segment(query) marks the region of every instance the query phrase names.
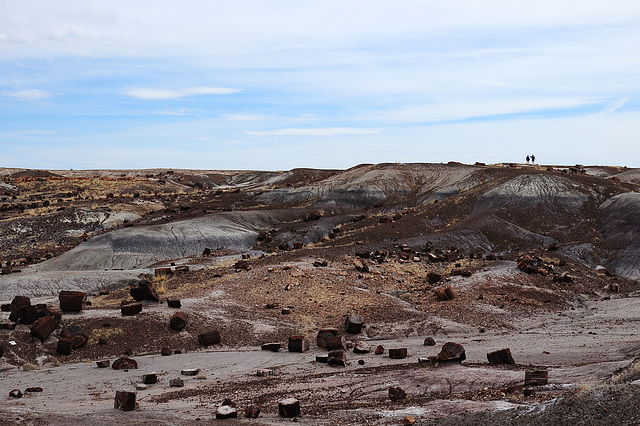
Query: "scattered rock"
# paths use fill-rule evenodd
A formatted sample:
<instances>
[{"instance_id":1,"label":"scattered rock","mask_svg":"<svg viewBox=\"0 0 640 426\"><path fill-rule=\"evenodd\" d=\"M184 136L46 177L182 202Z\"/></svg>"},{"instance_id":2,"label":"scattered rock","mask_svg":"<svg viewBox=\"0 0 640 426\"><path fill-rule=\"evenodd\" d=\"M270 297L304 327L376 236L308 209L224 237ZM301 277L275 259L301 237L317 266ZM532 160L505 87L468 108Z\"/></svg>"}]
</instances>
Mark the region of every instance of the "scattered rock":
<instances>
[{"instance_id":1,"label":"scattered rock","mask_svg":"<svg viewBox=\"0 0 640 426\"><path fill-rule=\"evenodd\" d=\"M399 400L406 399L407 395L405 391L400 387L395 387L391 386L388 391L388 395L390 400L395 402Z\"/></svg>"},{"instance_id":2,"label":"scattered rock","mask_svg":"<svg viewBox=\"0 0 640 426\"><path fill-rule=\"evenodd\" d=\"M359 334L362 330L364 320L363 316L351 314L352 315L348 315L345 321L345 332L352 334Z\"/></svg>"},{"instance_id":3,"label":"scattered rock","mask_svg":"<svg viewBox=\"0 0 640 426\"><path fill-rule=\"evenodd\" d=\"M389 349L389 357L392 359L403 359L407 357L407 348L397 348L395 349Z\"/></svg>"},{"instance_id":4,"label":"scattered rock","mask_svg":"<svg viewBox=\"0 0 640 426\"><path fill-rule=\"evenodd\" d=\"M108 368L110 365L110 361L108 360L103 360L101 361L97 361L96 363L98 368Z\"/></svg>"},{"instance_id":5,"label":"scattered rock","mask_svg":"<svg viewBox=\"0 0 640 426\"><path fill-rule=\"evenodd\" d=\"M220 334L217 330L213 330L208 332L203 333L198 336L198 341L200 345L205 346L209 346L220 343L221 338Z\"/></svg>"},{"instance_id":6,"label":"scattered rock","mask_svg":"<svg viewBox=\"0 0 640 426\"><path fill-rule=\"evenodd\" d=\"M328 265L328 261L324 259L318 259L313 262L313 266L316 267L327 267Z\"/></svg>"},{"instance_id":7,"label":"scattered rock","mask_svg":"<svg viewBox=\"0 0 640 426\"><path fill-rule=\"evenodd\" d=\"M168 356L172 355L173 350L172 352L171 348L167 347L163 347L161 350L161 355L164 356Z\"/></svg>"},{"instance_id":8,"label":"scattered rock","mask_svg":"<svg viewBox=\"0 0 640 426\"><path fill-rule=\"evenodd\" d=\"M156 384L158 379L156 373L148 373L150 374L143 375L143 383L147 385L152 384Z\"/></svg>"},{"instance_id":9,"label":"scattered rock","mask_svg":"<svg viewBox=\"0 0 640 426\"><path fill-rule=\"evenodd\" d=\"M27 387L29 388L25 389L25 393L38 393L43 392L43 388L41 387Z\"/></svg>"},{"instance_id":10,"label":"scattered rock","mask_svg":"<svg viewBox=\"0 0 640 426\"><path fill-rule=\"evenodd\" d=\"M222 405L216 409L216 419L222 419L237 418L237 409L234 407L227 405Z\"/></svg>"},{"instance_id":11,"label":"scattered rock","mask_svg":"<svg viewBox=\"0 0 640 426\"><path fill-rule=\"evenodd\" d=\"M73 339L68 338L64 338L60 337L57 344L56 351L57 353L63 355L70 355L73 347Z\"/></svg>"},{"instance_id":12,"label":"scattered rock","mask_svg":"<svg viewBox=\"0 0 640 426\"><path fill-rule=\"evenodd\" d=\"M160 299L156 291L151 283L145 280L139 282L137 286L131 288L130 293L131 297L137 302L140 302L144 300L147 300L155 302L160 302ZM169 269L170 272L170 268L159 268L162 269ZM156 268L156 276L158 276L157 270Z\"/></svg>"},{"instance_id":13,"label":"scattered rock","mask_svg":"<svg viewBox=\"0 0 640 426\"><path fill-rule=\"evenodd\" d=\"M300 415L300 404L298 400L294 398L289 398L279 401L278 407L279 415L284 418L293 418Z\"/></svg>"},{"instance_id":14,"label":"scattered rock","mask_svg":"<svg viewBox=\"0 0 640 426\"><path fill-rule=\"evenodd\" d=\"M438 282L442 279L442 275L438 273L432 271L428 273L426 279L429 284L434 284Z\"/></svg>"},{"instance_id":15,"label":"scattered rock","mask_svg":"<svg viewBox=\"0 0 640 426\"><path fill-rule=\"evenodd\" d=\"M356 270L363 272L369 272L369 268L367 264L361 259L359 257L355 257L353 260L353 264Z\"/></svg>"},{"instance_id":16,"label":"scattered rock","mask_svg":"<svg viewBox=\"0 0 640 426\"><path fill-rule=\"evenodd\" d=\"M435 346L436 344L435 340L431 337L427 337L424 339L423 346Z\"/></svg>"},{"instance_id":17,"label":"scattered rock","mask_svg":"<svg viewBox=\"0 0 640 426\"><path fill-rule=\"evenodd\" d=\"M531 371L525 371L525 375L524 386L542 386L548 384L548 370L535 370Z\"/></svg>"},{"instance_id":18,"label":"scattered rock","mask_svg":"<svg viewBox=\"0 0 640 426\"><path fill-rule=\"evenodd\" d=\"M451 286L447 286L445 287L441 287L434 289L434 293L439 300L442 301L446 301L451 300L455 298L455 294Z\"/></svg>"},{"instance_id":19,"label":"scattered rock","mask_svg":"<svg viewBox=\"0 0 640 426\"><path fill-rule=\"evenodd\" d=\"M329 365L336 366L341 366L343 367L347 365L347 361L345 352L342 350L333 350L328 353L328 359L327 361Z\"/></svg>"},{"instance_id":20,"label":"scattered rock","mask_svg":"<svg viewBox=\"0 0 640 426\"><path fill-rule=\"evenodd\" d=\"M56 315L48 315L41 318L36 321L31 328L31 334L35 337L43 341L56 330L60 323L60 316Z\"/></svg>"},{"instance_id":21,"label":"scattered rock","mask_svg":"<svg viewBox=\"0 0 640 426\"><path fill-rule=\"evenodd\" d=\"M14 389L9 392L9 396L13 398L20 398L23 396L22 392L18 389Z\"/></svg>"},{"instance_id":22,"label":"scattered rock","mask_svg":"<svg viewBox=\"0 0 640 426\"><path fill-rule=\"evenodd\" d=\"M261 346L261 350L271 351L273 352L277 352L280 350L281 346L281 344L279 343L266 343L262 345Z\"/></svg>"},{"instance_id":23,"label":"scattered rock","mask_svg":"<svg viewBox=\"0 0 640 426\"><path fill-rule=\"evenodd\" d=\"M487 353L487 358L489 363L496 364L515 364L509 348L505 348L494 352Z\"/></svg>"},{"instance_id":24,"label":"scattered rock","mask_svg":"<svg viewBox=\"0 0 640 426\"><path fill-rule=\"evenodd\" d=\"M196 376L200 371L200 369L183 369L182 371L181 369L181 374L187 376Z\"/></svg>"},{"instance_id":25,"label":"scattered rock","mask_svg":"<svg viewBox=\"0 0 640 426\"><path fill-rule=\"evenodd\" d=\"M289 338L288 344L288 348L289 352L299 352L301 353L307 351L309 348L309 342L306 337L300 335L296 335Z\"/></svg>"},{"instance_id":26,"label":"scattered rock","mask_svg":"<svg viewBox=\"0 0 640 426\"><path fill-rule=\"evenodd\" d=\"M89 338L87 334L81 326L69 326L64 328L63 328L60 334L61 337L72 339L73 341L72 349L77 349L83 347L87 343Z\"/></svg>"},{"instance_id":27,"label":"scattered rock","mask_svg":"<svg viewBox=\"0 0 640 426\"><path fill-rule=\"evenodd\" d=\"M359 354L363 354L371 352L371 346L367 343L362 341L358 341L355 345L353 351L354 353Z\"/></svg>"},{"instance_id":28,"label":"scattered rock","mask_svg":"<svg viewBox=\"0 0 640 426\"><path fill-rule=\"evenodd\" d=\"M178 309L181 308L181 301L178 299L173 298L169 299L168 297L167 302L168 307L174 308Z\"/></svg>"},{"instance_id":29,"label":"scattered rock","mask_svg":"<svg viewBox=\"0 0 640 426\"><path fill-rule=\"evenodd\" d=\"M133 359L126 356L123 356L114 361L112 365L112 368L116 370L120 370L137 369L138 367L138 362Z\"/></svg>"},{"instance_id":30,"label":"scattered rock","mask_svg":"<svg viewBox=\"0 0 640 426\"><path fill-rule=\"evenodd\" d=\"M132 316L136 315L142 311L142 304L140 303L129 303L131 304L123 305L121 308L121 314L127 316Z\"/></svg>"},{"instance_id":31,"label":"scattered rock","mask_svg":"<svg viewBox=\"0 0 640 426\"><path fill-rule=\"evenodd\" d=\"M59 293L60 309L63 311L82 311L86 302L87 295L85 292L75 291L62 291Z\"/></svg>"},{"instance_id":32,"label":"scattered rock","mask_svg":"<svg viewBox=\"0 0 640 426\"><path fill-rule=\"evenodd\" d=\"M136 393L127 391L117 391L114 400L114 408L119 409L125 411L130 411L136 409Z\"/></svg>"},{"instance_id":33,"label":"scattered rock","mask_svg":"<svg viewBox=\"0 0 640 426\"><path fill-rule=\"evenodd\" d=\"M250 405L252 406L247 406L245 409L245 417L248 418L258 418L260 414L261 411L259 407L254 405Z\"/></svg>"},{"instance_id":34,"label":"scattered rock","mask_svg":"<svg viewBox=\"0 0 640 426\"><path fill-rule=\"evenodd\" d=\"M382 345L378 345L375 350L374 353L376 355L380 355L384 354L385 349Z\"/></svg>"},{"instance_id":35,"label":"scattered rock","mask_svg":"<svg viewBox=\"0 0 640 426\"><path fill-rule=\"evenodd\" d=\"M436 356L430 357L431 362L444 362L449 361L456 362L460 362L466 359L465 351L462 345L452 342L448 342L443 345L440 353Z\"/></svg>"},{"instance_id":36,"label":"scattered rock","mask_svg":"<svg viewBox=\"0 0 640 426\"><path fill-rule=\"evenodd\" d=\"M170 387L182 387L184 386L184 382L183 380L179 378L174 378L176 379L171 379L169 383L170 385Z\"/></svg>"},{"instance_id":37,"label":"scattered rock","mask_svg":"<svg viewBox=\"0 0 640 426\"><path fill-rule=\"evenodd\" d=\"M186 327L187 321L187 315L183 312L179 311L181 312L176 312L172 317L169 324L171 329L176 331L180 331L184 329Z\"/></svg>"}]
</instances>

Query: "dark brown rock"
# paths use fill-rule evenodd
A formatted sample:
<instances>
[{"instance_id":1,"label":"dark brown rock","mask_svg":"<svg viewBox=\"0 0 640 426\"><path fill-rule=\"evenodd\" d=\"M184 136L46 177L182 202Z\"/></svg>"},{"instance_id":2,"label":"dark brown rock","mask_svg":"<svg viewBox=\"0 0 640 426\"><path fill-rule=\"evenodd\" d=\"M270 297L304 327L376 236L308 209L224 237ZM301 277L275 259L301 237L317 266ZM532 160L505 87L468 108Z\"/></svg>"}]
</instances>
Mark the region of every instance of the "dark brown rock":
<instances>
[{"instance_id":1,"label":"dark brown rock","mask_svg":"<svg viewBox=\"0 0 640 426\"><path fill-rule=\"evenodd\" d=\"M342 350L333 350L328 353L328 357L327 361L329 365L336 366L343 366L343 367L347 365L347 360L345 352Z\"/></svg>"},{"instance_id":2,"label":"dark brown rock","mask_svg":"<svg viewBox=\"0 0 640 426\"><path fill-rule=\"evenodd\" d=\"M250 405L252 406L247 406L245 409L245 417L248 418L258 418L260 414L261 411L259 407L254 405Z\"/></svg>"},{"instance_id":3,"label":"dark brown rock","mask_svg":"<svg viewBox=\"0 0 640 426\"><path fill-rule=\"evenodd\" d=\"M174 378L176 379L171 379L169 383L170 385L170 387L183 387L184 385L184 383L183 379L179 378Z\"/></svg>"},{"instance_id":4,"label":"dark brown rock","mask_svg":"<svg viewBox=\"0 0 640 426\"><path fill-rule=\"evenodd\" d=\"M60 309L63 311L80 311L83 309L86 302L87 295L85 292L75 291L62 291L59 293Z\"/></svg>"},{"instance_id":5,"label":"dark brown rock","mask_svg":"<svg viewBox=\"0 0 640 426\"><path fill-rule=\"evenodd\" d=\"M435 346L436 344L435 340L431 337L425 337L423 345L426 346Z\"/></svg>"},{"instance_id":6,"label":"dark brown rock","mask_svg":"<svg viewBox=\"0 0 640 426\"><path fill-rule=\"evenodd\" d=\"M343 349L346 350L346 340L341 336L329 332L325 332L317 335L317 346L329 350Z\"/></svg>"},{"instance_id":7,"label":"dark brown rock","mask_svg":"<svg viewBox=\"0 0 640 426\"><path fill-rule=\"evenodd\" d=\"M359 257L355 257L353 261L353 264L356 270L363 272L369 272L369 268L367 264L361 259Z\"/></svg>"},{"instance_id":8,"label":"dark brown rock","mask_svg":"<svg viewBox=\"0 0 640 426\"><path fill-rule=\"evenodd\" d=\"M172 352L171 348L165 347L164 346L161 350L161 355L164 356L168 356L172 355L173 350Z\"/></svg>"},{"instance_id":9,"label":"dark brown rock","mask_svg":"<svg viewBox=\"0 0 640 426\"><path fill-rule=\"evenodd\" d=\"M354 353L359 354L365 354L371 352L371 348L369 344L365 342L361 341L357 341L355 345L353 351Z\"/></svg>"},{"instance_id":10,"label":"dark brown rock","mask_svg":"<svg viewBox=\"0 0 640 426\"><path fill-rule=\"evenodd\" d=\"M14 389L9 392L9 396L13 398L20 398L23 396L22 392L18 389Z\"/></svg>"},{"instance_id":11,"label":"dark brown rock","mask_svg":"<svg viewBox=\"0 0 640 426\"><path fill-rule=\"evenodd\" d=\"M25 393L38 393L43 392L43 388L41 387L27 387L29 388L25 389Z\"/></svg>"},{"instance_id":12,"label":"dark brown rock","mask_svg":"<svg viewBox=\"0 0 640 426\"><path fill-rule=\"evenodd\" d=\"M524 386L540 386L548 384L548 370L535 370L531 371L525 371L525 377Z\"/></svg>"},{"instance_id":13,"label":"dark brown rock","mask_svg":"<svg viewBox=\"0 0 640 426\"><path fill-rule=\"evenodd\" d=\"M127 391L117 391L114 400L114 408L119 409L125 411L130 411L136 409L136 393Z\"/></svg>"},{"instance_id":14,"label":"dark brown rock","mask_svg":"<svg viewBox=\"0 0 640 426\"><path fill-rule=\"evenodd\" d=\"M88 335L81 326L69 326L64 328L63 328L61 332L60 337L69 338L73 340L73 345L72 349L77 349L83 347L88 341Z\"/></svg>"},{"instance_id":15,"label":"dark brown rock","mask_svg":"<svg viewBox=\"0 0 640 426\"><path fill-rule=\"evenodd\" d=\"M280 350L281 346L281 344L279 343L268 343L261 345L261 349L264 350L275 352L277 352Z\"/></svg>"},{"instance_id":16,"label":"dark brown rock","mask_svg":"<svg viewBox=\"0 0 640 426\"><path fill-rule=\"evenodd\" d=\"M16 296L15 296L10 305L15 306L29 306L31 305L30 298L26 296L18 295Z\"/></svg>"},{"instance_id":17,"label":"dark brown rock","mask_svg":"<svg viewBox=\"0 0 640 426\"><path fill-rule=\"evenodd\" d=\"M405 391L400 387L395 387L391 386L388 391L389 399L394 402L399 400L406 399L407 395Z\"/></svg>"},{"instance_id":18,"label":"dark brown rock","mask_svg":"<svg viewBox=\"0 0 640 426\"><path fill-rule=\"evenodd\" d=\"M157 277L165 277L170 276L174 273L173 272L170 267L161 267L163 268L158 268L154 269L154 275Z\"/></svg>"},{"instance_id":19,"label":"dark brown rock","mask_svg":"<svg viewBox=\"0 0 640 426\"><path fill-rule=\"evenodd\" d=\"M216 409L216 419L222 419L237 418L237 409L234 407L227 405L222 405Z\"/></svg>"},{"instance_id":20,"label":"dark brown rock","mask_svg":"<svg viewBox=\"0 0 640 426\"><path fill-rule=\"evenodd\" d=\"M388 354L389 352L389 357L393 359L403 359L407 357L407 348L396 348L394 349L389 349Z\"/></svg>"},{"instance_id":21,"label":"dark brown rock","mask_svg":"<svg viewBox=\"0 0 640 426\"><path fill-rule=\"evenodd\" d=\"M220 334L217 330L213 330L208 332L203 333L198 336L198 341L200 345L204 346L208 346L220 343L221 338Z\"/></svg>"},{"instance_id":22,"label":"dark brown rock","mask_svg":"<svg viewBox=\"0 0 640 426\"><path fill-rule=\"evenodd\" d=\"M121 307L121 314L127 316L132 316L136 315L142 311L142 304L138 302L136 303L132 303L125 305Z\"/></svg>"},{"instance_id":23,"label":"dark brown rock","mask_svg":"<svg viewBox=\"0 0 640 426\"><path fill-rule=\"evenodd\" d=\"M293 418L300 415L300 404L298 400L294 398L289 398L279 401L278 407L279 415L284 418Z\"/></svg>"},{"instance_id":24,"label":"dark brown rock","mask_svg":"<svg viewBox=\"0 0 640 426\"><path fill-rule=\"evenodd\" d=\"M171 329L177 331L183 330L186 326L187 322L187 317L185 313L180 311L175 313L170 320L170 324L169 324Z\"/></svg>"},{"instance_id":25,"label":"dark brown rock","mask_svg":"<svg viewBox=\"0 0 640 426\"><path fill-rule=\"evenodd\" d=\"M440 281L442 278L441 274L434 272L429 272L426 278L428 283L430 284L434 284Z\"/></svg>"},{"instance_id":26,"label":"dark brown rock","mask_svg":"<svg viewBox=\"0 0 640 426\"><path fill-rule=\"evenodd\" d=\"M110 361L108 360L103 360L101 361L97 361L96 363L98 368L108 368L110 365Z\"/></svg>"},{"instance_id":27,"label":"dark brown rock","mask_svg":"<svg viewBox=\"0 0 640 426\"><path fill-rule=\"evenodd\" d=\"M455 294L451 286L447 286L445 287L441 287L434 289L434 293L439 300L442 301L446 301L451 300L455 298Z\"/></svg>"},{"instance_id":28,"label":"dark brown rock","mask_svg":"<svg viewBox=\"0 0 640 426\"><path fill-rule=\"evenodd\" d=\"M138 362L133 359L126 356L123 356L114 361L112 365L112 368L116 370L120 370L137 369L138 367Z\"/></svg>"},{"instance_id":29,"label":"dark brown rock","mask_svg":"<svg viewBox=\"0 0 640 426\"><path fill-rule=\"evenodd\" d=\"M374 353L376 355L380 355L384 354L385 349L382 345L378 345L375 350Z\"/></svg>"},{"instance_id":30,"label":"dark brown rock","mask_svg":"<svg viewBox=\"0 0 640 426\"><path fill-rule=\"evenodd\" d=\"M511 353L509 347L504 349L498 350L493 352L487 353L487 358L489 363L496 364L515 364Z\"/></svg>"},{"instance_id":31,"label":"dark brown rock","mask_svg":"<svg viewBox=\"0 0 640 426\"><path fill-rule=\"evenodd\" d=\"M133 299L137 302L147 300L159 303L160 299L157 293L152 284L146 281L141 281L138 286L130 288L130 294Z\"/></svg>"},{"instance_id":32,"label":"dark brown rock","mask_svg":"<svg viewBox=\"0 0 640 426\"><path fill-rule=\"evenodd\" d=\"M173 299L167 299L167 303L168 307L174 308L178 309L181 308L181 302L179 299L175 299L171 298Z\"/></svg>"},{"instance_id":33,"label":"dark brown rock","mask_svg":"<svg viewBox=\"0 0 640 426\"><path fill-rule=\"evenodd\" d=\"M362 330L364 319L361 315L356 315L352 314L348 315L345 321L345 332L352 334L359 334Z\"/></svg>"},{"instance_id":34,"label":"dark brown rock","mask_svg":"<svg viewBox=\"0 0 640 426\"><path fill-rule=\"evenodd\" d=\"M157 382L157 374L155 373L151 373L149 374L143 375L143 383L148 385L149 384L156 384Z\"/></svg>"},{"instance_id":35,"label":"dark brown rock","mask_svg":"<svg viewBox=\"0 0 640 426\"><path fill-rule=\"evenodd\" d=\"M52 315L48 315L39 319L35 322L31 328L31 334L35 337L43 341L56 330L60 323L60 318L56 316Z\"/></svg>"},{"instance_id":36,"label":"dark brown rock","mask_svg":"<svg viewBox=\"0 0 640 426\"><path fill-rule=\"evenodd\" d=\"M460 362L466 359L465 351L462 345L452 342L448 342L443 345L440 353L433 357L428 358L433 362L445 362L447 361Z\"/></svg>"},{"instance_id":37,"label":"dark brown rock","mask_svg":"<svg viewBox=\"0 0 640 426\"><path fill-rule=\"evenodd\" d=\"M288 348L289 352L299 352L301 353L307 351L309 348L309 342L306 337L299 335L289 337Z\"/></svg>"},{"instance_id":38,"label":"dark brown rock","mask_svg":"<svg viewBox=\"0 0 640 426\"><path fill-rule=\"evenodd\" d=\"M65 355L70 355L73 347L73 339L67 338L59 338L57 346L56 351L58 354Z\"/></svg>"}]
</instances>

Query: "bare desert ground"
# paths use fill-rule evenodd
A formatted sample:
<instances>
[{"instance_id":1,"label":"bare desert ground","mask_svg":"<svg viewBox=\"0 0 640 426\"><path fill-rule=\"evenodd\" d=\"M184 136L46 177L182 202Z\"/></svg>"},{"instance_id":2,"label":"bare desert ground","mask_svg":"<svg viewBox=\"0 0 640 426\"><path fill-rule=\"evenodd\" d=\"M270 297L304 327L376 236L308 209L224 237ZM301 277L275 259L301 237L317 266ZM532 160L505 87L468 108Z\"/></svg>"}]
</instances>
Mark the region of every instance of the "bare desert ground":
<instances>
[{"instance_id":1,"label":"bare desert ground","mask_svg":"<svg viewBox=\"0 0 640 426\"><path fill-rule=\"evenodd\" d=\"M317 424L637 424L640 420L638 392L640 339L636 326L640 320L639 194L634 170L610 167L448 164L365 164L345 171L300 169L278 172L167 170L107 171L48 171L0 169L1 262L0 371L0 424L188 424L216 422L216 409L228 398L236 405L239 423L267 425L294 421ZM33 321L17 307L25 298L42 317L59 315L59 324L43 339L34 336ZM60 291L87 293L81 311L69 312L61 307ZM123 315L139 287L152 288L159 301L143 299L136 315ZM317 337L326 330L337 335L340 365L327 365L326 335ZM73 327L80 327L87 342L64 353L59 344ZM136 392L137 409L125 411L113 408L116 391ZM292 419L280 416L277 404L288 397L300 401L300 414ZM125 355L137 361L137 369L98 368L97 361L113 361ZM465 356L450 360L436 358L448 341L462 346ZM290 352L288 346L295 335L309 342L309 350ZM488 354L507 349L514 362L489 362ZM525 384L525 375L546 371L546 384ZM204 346L198 336L216 329L220 342ZM345 325L357 315L363 319L362 330L349 333ZM175 330L170 325L177 311L186 319L183 329ZM259 418L245 418L245 407L260 406ZM158 383L139 386L150 373L157 373ZM278 352L260 349L266 343L282 344ZM170 386L172 379L183 379L184 387ZM196 376L182 374L187 369L200 369ZM169 306L167 299L181 302L179 308ZM16 388L23 396L9 395Z\"/></svg>"}]
</instances>

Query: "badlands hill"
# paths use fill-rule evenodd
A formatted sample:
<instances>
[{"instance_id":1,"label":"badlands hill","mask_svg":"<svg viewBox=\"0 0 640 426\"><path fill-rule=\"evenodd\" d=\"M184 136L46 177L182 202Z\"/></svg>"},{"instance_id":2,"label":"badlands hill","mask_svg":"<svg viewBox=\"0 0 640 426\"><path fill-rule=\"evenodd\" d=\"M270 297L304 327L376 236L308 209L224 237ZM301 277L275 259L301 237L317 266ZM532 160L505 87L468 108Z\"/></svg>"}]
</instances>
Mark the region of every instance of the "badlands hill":
<instances>
[{"instance_id":1,"label":"badlands hill","mask_svg":"<svg viewBox=\"0 0 640 426\"><path fill-rule=\"evenodd\" d=\"M264 414L252 424L278 423L277 399L292 396L300 399L305 422L318 424L399 423L404 417L446 423L453 413L457 424L515 421L524 406L526 423L559 421L568 415L563 405L575 397L585 401L580 409L590 408L604 385L630 405L640 338L635 338L640 272L640 170L613 167L455 164L365 164L346 170L295 169L290 171L100 170L84 171L0 169L0 256L3 274L0 278L0 299L5 305L21 295L57 308L59 291L86 291L90 305L78 314L63 314L60 327L42 342L30 335L30 325L19 322L12 328L6 311L0 343L4 348L1 399L21 383L44 383L44 394L8 402L0 412L18 421L49 422L102 422L186 424L197 418L207 420L226 396L242 405L261 404ZM366 326L360 334L344 334L348 342L408 348L409 358L398 361L371 353L356 355L349 349L347 367L328 367L314 361L324 351L315 345L319 327L336 327L343 335L345 319L350 313L364 316ZM117 357L131 353L146 371L161 370L165 382L139 392L140 409L133 413L113 412L113 393L134 386L137 374L98 370L86 362ZM150 281L163 303L145 302L142 313L132 317L120 315L121 304L131 301L130 288ZM467 353L464 363L418 365L417 358L435 355L448 340L463 344ZM89 343L65 356L55 352L61 328L82 325ZM280 353L265 355L259 345L270 341L285 344L292 335L305 335L313 344L304 354ZM550 383L528 398L522 393L525 370L548 369ZM205 379L188 382L183 389L170 388L167 382L189 363L208 371ZM167 326L175 311L164 303L165 298L180 299L189 323L178 333ZM516 363L507 366L487 364L487 353L509 347ZM219 346L203 350L196 337L213 326L223 336ZM388 386L403 386L408 398L390 402ZM84 387L98 386L90 392L62 383L70 375ZM258 379L250 374L263 367L275 371L273 376ZM167 347L182 353L169 357L158 356ZM436 348L421 345L425 337L434 337ZM443 301L442 290L449 287L454 297ZM61 399L53 389L64 389L69 398ZM38 367L32 372L17 370L27 364Z\"/></svg>"}]
</instances>

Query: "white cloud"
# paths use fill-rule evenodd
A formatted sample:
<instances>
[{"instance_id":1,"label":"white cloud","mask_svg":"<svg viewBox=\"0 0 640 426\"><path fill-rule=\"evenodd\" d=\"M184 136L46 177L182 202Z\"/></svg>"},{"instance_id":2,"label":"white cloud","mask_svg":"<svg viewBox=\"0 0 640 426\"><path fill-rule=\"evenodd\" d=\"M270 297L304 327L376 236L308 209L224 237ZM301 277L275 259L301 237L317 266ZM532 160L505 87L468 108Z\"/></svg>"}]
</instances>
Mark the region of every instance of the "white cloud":
<instances>
[{"instance_id":1,"label":"white cloud","mask_svg":"<svg viewBox=\"0 0 640 426\"><path fill-rule=\"evenodd\" d=\"M608 114L612 113L618 110L628 103L630 99L628 98L623 98L609 104L601 111L601 113Z\"/></svg>"},{"instance_id":2,"label":"white cloud","mask_svg":"<svg viewBox=\"0 0 640 426\"><path fill-rule=\"evenodd\" d=\"M229 121L241 122L260 121L268 120L274 118L274 116L267 115L261 114L226 114L222 116Z\"/></svg>"},{"instance_id":3,"label":"white cloud","mask_svg":"<svg viewBox=\"0 0 640 426\"><path fill-rule=\"evenodd\" d=\"M160 100L175 99L192 96L213 95L221 95L238 93L242 90L232 88L216 87L192 87L176 90L166 90L142 88L135 88L125 91L125 94L129 96L144 100Z\"/></svg>"},{"instance_id":4,"label":"white cloud","mask_svg":"<svg viewBox=\"0 0 640 426\"><path fill-rule=\"evenodd\" d=\"M24 90L10 91L3 92L4 95L27 101L37 101L49 99L52 95L51 93L45 90L35 89L28 90Z\"/></svg>"},{"instance_id":5,"label":"white cloud","mask_svg":"<svg viewBox=\"0 0 640 426\"><path fill-rule=\"evenodd\" d=\"M350 135L372 134L381 133L382 129L362 128L338 127L331 127L329 128L288 128L260 131L247 131L246 134L253 136L327 136Z\"/></svg>"}]
</instances>

